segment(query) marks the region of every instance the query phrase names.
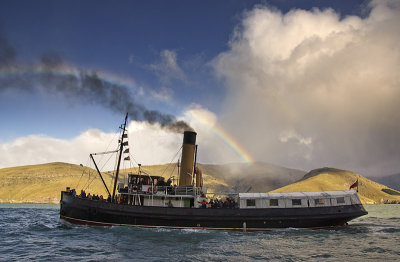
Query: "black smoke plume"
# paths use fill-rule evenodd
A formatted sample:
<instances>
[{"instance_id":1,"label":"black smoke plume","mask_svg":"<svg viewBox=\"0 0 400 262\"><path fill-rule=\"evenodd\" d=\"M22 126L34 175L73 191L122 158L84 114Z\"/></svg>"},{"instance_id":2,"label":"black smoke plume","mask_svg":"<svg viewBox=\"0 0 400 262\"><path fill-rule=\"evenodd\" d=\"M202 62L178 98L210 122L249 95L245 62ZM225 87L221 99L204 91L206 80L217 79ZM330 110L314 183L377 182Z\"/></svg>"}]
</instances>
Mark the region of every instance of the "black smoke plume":
<instances>
[{"instance_id":1,"label":"black smoke plume","mask_svg":"<svg viewBox=\"0 0 400 262\"><path fill-rule=\"evenodd\" d=\"M76 73L64 74L59 74L61 67L64 67L64 62L60 55L56 53L48 53L42 56L39 63L35 65L20 65L15 62L16 52L6 39L0 35L0 70L14 72L13 74L9 74L5 73L0 76L0 92L10 89L17 91L33 92L40 91L47 93L60 93L73 101L79 99L92 104L100 105L122 114L128 112L131 119L139 120L143 120L153 124L158 123L167 130L181 133L186 130L193 130L186 122L177 120L173 115L167 114L154 110L149 110L144 106L136 102L133 94L128 87L110 82L101 78L96 72L88 72L83 70L75 69Z\"/></svg>"},{"instance_id":2,"label":"black smoke plume","mask_svg":"<svg viewBox=\"0 0 400 262\"><path fill-rule=\"evenodd\" d=\"M0 29L0 69L4 67L8 67L9 66L15 62L16 52L14 48L9 44L7 39L1 35L1 27Z\"/></svg>"}]
</instances>

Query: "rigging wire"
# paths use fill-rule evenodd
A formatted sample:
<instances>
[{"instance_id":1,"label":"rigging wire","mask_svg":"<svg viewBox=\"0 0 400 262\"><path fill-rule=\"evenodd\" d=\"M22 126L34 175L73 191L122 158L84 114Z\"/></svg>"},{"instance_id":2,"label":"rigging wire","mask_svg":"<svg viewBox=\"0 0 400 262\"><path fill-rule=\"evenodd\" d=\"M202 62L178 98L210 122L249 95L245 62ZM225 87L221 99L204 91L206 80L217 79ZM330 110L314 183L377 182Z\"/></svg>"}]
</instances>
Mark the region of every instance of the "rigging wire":
<instances>
[{"instance_id":1,"label":"rigging wire","mask_svg":"<svg viewBox=\"0 0 400 262\"><path fill-rule=\"evenodd\" d=\"M86 188L86 189L89 188L89 187L94 180L95 180L96 176L93 176L92 180L89 182Z\"/></svg>"},{"instance_id":2,"label":"rigging wire","mask_svg":"<svg viewBox=\"0 0 400 262\"><path fill-rule=\"evenodd\" d=\"M114 154L110 154L110 157L108 158L107 163L108 163ZM105 166L105 163L102 168L102 170Z\"/></svg>"},{"instance_id":3,"label":"rigging wire","mask_svg":"<svg viewBox=\"0 0 400 262\"><path fill-rule=\"evenodd\" d=\"M176 166L177 168L177 165L173 165L173 169L169 177L170 180L171 176L172 178L174 173Z\"/></svg>"},{"instance_id":4,"label":"rigging wire","mask_svg":"<svg viewBox=\"0 0 400 262\"><path fill-rule=\"evenodd\" d=\"M112 179L112 184L116 183L115 182L115 179L116 173L115 173L117 168L118 162L118 157L119 157L117 153L117 158L116 156L115 161ZM122 132L123 134L123 130L121 127L120 129L119 136L123 135ZM120 143L123 141L119 141L118 148L120 147ZM125 130L127 130L126 128Z\"/></svg>"},{"instance_id":5,"label":"rigging wire","mask_svg":"<svg viewBox=\"0 0 400 262\"><path fill-rule=\"evenodd\" d=\"M118 131L117 133L116 131L113 137L108 144L105 151L109 151L110 145L111 147L112 142L116 140L116 136L118 135ZM104 156L103 154L99 160L99 162L102 162ZM105 166L104 164L102 168Z\"/></svg>"},{"instance_id":6,"label":"rigging wire","mask_svg":"<svg viewBox=\"0 0 400 262\"><path fill-rule=\"evenodd\" d=\"M83 168L81 176L78 182L76 187L74 187L78 189L78 187L83 176L84 175L87 168L89 164L89 158L88 156L86 163L86 164Z\"/></svg>"},{"instance_id":7,"label":"rigging wire","mask_svg":"<svg viewBox=\"0 0 400 262\"><path fill-rule=\"evenodd\" d=\"M170 164L172 164L174 160L182 149L183 147L182 145L178 150L174 156L171 160ZM167 166L162 173L161 177L162 176L163 176L165 172L168 168L168 164Z\"/></svg>"},{"instance_id":8,"label":"rigging wire","mask_svg":"<svg viewBox=\"0 0 400 262\"><path fill-rule=\"evenodd\" d=\"M100 171L103 170L106 165L109 161L113 155L114 154L110 154L110 157L108 158L100 169Z\"/></svg>"},{"instance_id":9,"label":"rigging wire","mask_svg":"<svg viewBox=\"0 0 400 262\"><path fill-rule=\"evenodd\" d=\"M83 176L86 172L86 170L90 164L90 157L88 157L80 178L76 187L77 189L81 181ZM90 180L91 175L91 171L89 169L88 176L88 180L84 183L82 188L83 188L87 189L89 186L93 181L95 177L93 178L91 182L89 182ZM115 134L108 144L106 148L106 151L108 151L108 150L111 145L114 140L115 142L115 137L117 136L118 132L115 132ZM112 157L110 156L101 169L103 169L110 159ZM101 163L104 156L104 155L102 155L99 160ZM87 184L89 184L85 187L83 187Z\"/></svg>"},{"instance_id":10,"label":"rigging wire","mask_svg":"<svg viewBox=\"0 0 400 262\"><path fill-rule=\"evenodd\" d=\"M89 182L91 178L91 174L92 172L93 171L89 170L88 175L88 179L85 183L84 185L88 184L87 185L85 188L84 186L85 190L89 187L90 182L89 184Z\"/></svg>"}]
</instances>

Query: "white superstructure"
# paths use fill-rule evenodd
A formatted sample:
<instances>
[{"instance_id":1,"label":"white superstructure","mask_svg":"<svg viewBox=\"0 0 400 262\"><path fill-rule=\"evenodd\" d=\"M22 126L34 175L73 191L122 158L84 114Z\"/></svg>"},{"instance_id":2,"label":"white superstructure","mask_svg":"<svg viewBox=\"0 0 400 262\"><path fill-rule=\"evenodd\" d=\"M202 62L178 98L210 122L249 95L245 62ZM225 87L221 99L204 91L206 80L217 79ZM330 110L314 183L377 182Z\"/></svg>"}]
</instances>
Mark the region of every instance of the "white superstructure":
<instances>
[{"instance_id":1,"label":"white superstructure","mask_svg":"<svg viewBox=\"0 0 400 262\"><path fill-rule=\"evenodd\" d=\"M341 191L328 191L306 192L275 193L239 193L239 207L242 208L303 208L316 207L337 206L357 204L361 204L361 202L356 191L352 190L343 190Z\"/></svg>"}]
</instances>

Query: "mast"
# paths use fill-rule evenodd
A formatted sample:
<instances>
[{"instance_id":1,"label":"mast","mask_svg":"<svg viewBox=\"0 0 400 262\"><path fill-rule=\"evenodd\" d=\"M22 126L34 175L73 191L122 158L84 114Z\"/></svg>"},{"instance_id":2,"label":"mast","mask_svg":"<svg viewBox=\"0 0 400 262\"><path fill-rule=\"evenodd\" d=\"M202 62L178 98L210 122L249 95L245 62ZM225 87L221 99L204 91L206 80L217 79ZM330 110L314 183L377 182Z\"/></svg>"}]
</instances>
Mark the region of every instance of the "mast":
<instances>
[{"instance_id":1,"label":"mast","mask_svg":"<svg viewBox=\"0 0 400 262\"><path fill-rule=\"evenodd\" d=\"M127 112L125 119L123 126L124 127L121 127L123 130L121 137L120 144L119 154L117 167L115 179L113 188L112 201L114 201L116 185L117 185L119 172L121 159L123 150L124 143L123 141L125 133L127 120L128 116L128 114Z\"/></svg>"}]
</instances>

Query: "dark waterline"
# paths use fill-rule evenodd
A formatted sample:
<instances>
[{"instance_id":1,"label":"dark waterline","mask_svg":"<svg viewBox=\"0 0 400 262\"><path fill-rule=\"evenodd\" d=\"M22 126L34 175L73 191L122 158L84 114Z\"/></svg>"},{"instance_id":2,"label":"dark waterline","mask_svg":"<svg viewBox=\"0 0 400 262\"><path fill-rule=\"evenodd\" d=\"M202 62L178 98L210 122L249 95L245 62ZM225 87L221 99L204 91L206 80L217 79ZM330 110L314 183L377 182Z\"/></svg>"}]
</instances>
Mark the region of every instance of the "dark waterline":
<instances>
[{"instance_id":1,"label":"dark waterline","mask_svg":"<svg viewBox=\"0 0 400 262\"><path fill-rule=\"evenodd\" d=\"M123 227L95 227L74 225L59 219L59 205L20 204L0 204L0 261L19 261L23 260L46 261L117 261L235 261L380 261L384 260L393 261L400 261L400 205L366 205L368 215L350 222L348 227L330 230L287 229L253 233L215 231L209 230L187 230L147 229Z\"/></svg>"}]
</instances>

